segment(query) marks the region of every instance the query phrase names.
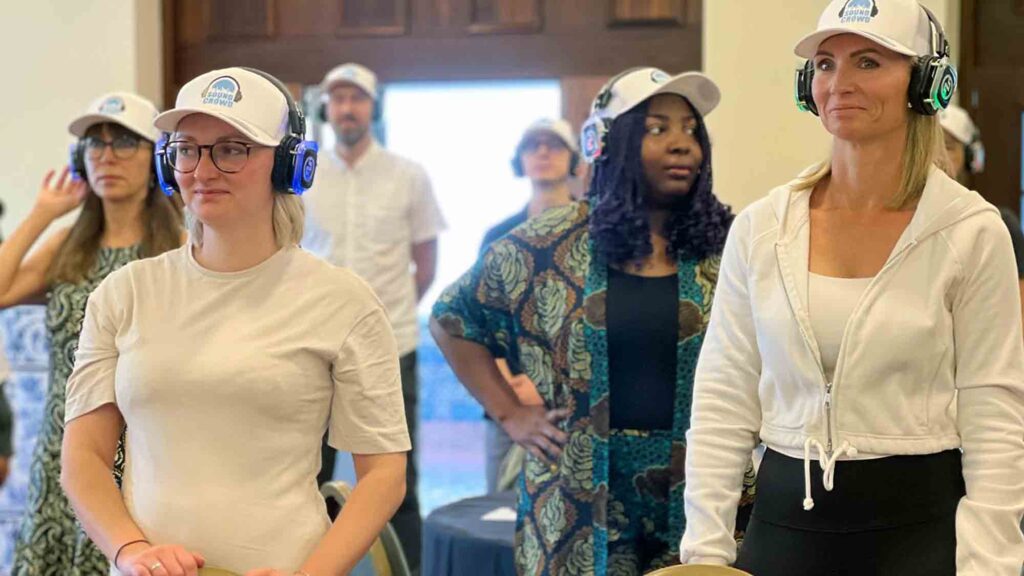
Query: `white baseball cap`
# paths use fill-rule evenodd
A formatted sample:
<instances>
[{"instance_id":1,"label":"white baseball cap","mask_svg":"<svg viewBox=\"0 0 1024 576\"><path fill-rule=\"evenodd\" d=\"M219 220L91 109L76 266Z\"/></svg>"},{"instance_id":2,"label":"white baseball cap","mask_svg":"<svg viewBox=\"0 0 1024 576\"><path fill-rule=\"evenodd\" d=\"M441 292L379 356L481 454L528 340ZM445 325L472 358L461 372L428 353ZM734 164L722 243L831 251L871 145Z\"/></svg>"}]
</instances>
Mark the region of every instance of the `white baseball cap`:
<instances>
[{"instance_id":1,"label":"white baseball cap","mask_svg":"<svg viewBox=\"0 0 1024 576\"><path fill-rule=\"evenodd\" d=\"M836 35L850 33L864 37L898 53L908 56L922 56L934 54L937 47L933 47L932 26L927 14L921 5L915 0L832 0L819 18L817 30L801 39L794 48L795 55L808 59L813 58L822 42Z\"/></svg>"},{"instance_id":2,"label":"white baseball cap","mask_svg":"<svg viewBox=\"0 0 1024 576\"><path fill-rule=\"evenodd\" d=\"M592 105L591 118L597 117L611 120L630 110L649 98L661 94L676 94L686 98L695 109L704 117L708 114L720 103L721 95L719 88L710 78L699 72L686 72L673 77L658 68L644 67L625 72L611 81L600 92Z\"/></svg>"},{"instance_id":3,"label":"white baseball cap","mask_svg":"<svg viewBox=\"0 0 1024 576\"><path fill-rule=\"evenodd\" d=\"M359 64L353 63L345 63L334 68L327 73L323 79L320 85L322 92L326 94L335 86L342 83L347 83L352 84L358 87L368 94L372 99L377 100L377 77L371 70Z\"/></svg>"},{"instance_id":4,"label":"white baseball cap","mask_svg":"<svg viewBox=\"0 0 1024 576\"><path fill-rule=\"evenodd\" d=\"M195 78L183 86L177 96L174 108L157 116L154 122L155 126L164 132L174 132L183 118L192 114L205 114L224 121L258 144L276 146L289 132L289 109L285 95L275 84L263 76L248 69L236 67L210 71Z\"/></svg>"},{"instance_id":5,"label":"white baseball cap","mask_svg":"<svg viewBox=\"0 0 1024 576\"><path fill-rule=\"evenodd\" d=\"M939 111L938 116L940 124L944 130L948 132L964 145L970 145L977 137L977 128L966 110L956 105L950 104L946 109Z\"/></svg>"},{"instance_id":6,"label":"white baseball cap","mask_svg":"<svg viewBox=\"0 0 1024 576\"><path fill-rule=\"evenodd\" d=\"M99 97L90 104L85 114L81 115L69 124L68 129L71 134L79 138L84 137L86 133L92 126L102 123L114 123L122 126L144 138L154 142L159 139L160 133L153 125L154 119L158 113L156 106L149 100L133 93L123 92L112 92Z\"/></svg>"},{"instance_id":7,"label":"white baseball cap","mask_svg":"<svg viewBox=\"0 0 1024 576\"><path fill-rule=\"evenodd\" d=\"M529 125L522 135L517 146L521 146L530 136L540 133L549 133L554 135L560 139L572 152L578 152L578 146L576 140L575 133L570 124L565 119L539 119Z\"/></svg>"}]
</instances>

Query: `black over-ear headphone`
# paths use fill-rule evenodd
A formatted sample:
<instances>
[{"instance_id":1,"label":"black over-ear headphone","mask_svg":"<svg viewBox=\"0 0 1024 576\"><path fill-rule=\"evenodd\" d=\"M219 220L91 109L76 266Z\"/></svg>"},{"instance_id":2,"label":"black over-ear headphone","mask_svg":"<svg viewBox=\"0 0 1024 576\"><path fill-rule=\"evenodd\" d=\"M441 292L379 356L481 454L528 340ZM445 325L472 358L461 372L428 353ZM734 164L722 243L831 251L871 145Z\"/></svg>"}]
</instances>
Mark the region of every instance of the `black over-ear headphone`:
<instances>
[{"instance_id":1,"label":"black over-ear headphone","mask_svg":"<svg viewBox=\"0 0 1024 576\"><path fill-rule=\"evenodd\" d=\"M85 145L84 138L80 138L69 146L69 170L72 177L77 180L83 180L87 177L85 161Z\"/></svg>"},{"instance_id":2,"label":"black over-ear headphone","mask_svg":"<svg viewBox=\"0 0 1024 576\"><path fill-rule=\"evenodd\" d=\"M908 92L909 107L919 114L927 116L934 115L948 106L956 89L958 80L956 68L949 62L950 46L941 24L932 12L926 7L919 5L926 15L930 23L932 55L917 56L912 68ZM813 99L812 86L814 71L814 60L809 58L796 73L795 88L795 95L798 108L819 116L819 112Z\"/></svg>"},{"instance_id":3,"label":"black over-ear headphone","mask_svg":"<svg viewBox=\"0 0 1024 576\"><path fill-rule=\"evenodd\" d=\"M272 186L275 191L300 195L312 186L316 170L318 145L315 141L305 140L305 117L286 86L275 77L258 69L243 67L241 69L257 74L272 83L284 95L288 109L288 118L289 134L285 136L275 148L271 180ZM157 176L161 187L168 196L172 195L178 188L171 163L167 156L168 135L166 133L158 144L155 153L155 161Z\"/></svg>"}]
</instances>

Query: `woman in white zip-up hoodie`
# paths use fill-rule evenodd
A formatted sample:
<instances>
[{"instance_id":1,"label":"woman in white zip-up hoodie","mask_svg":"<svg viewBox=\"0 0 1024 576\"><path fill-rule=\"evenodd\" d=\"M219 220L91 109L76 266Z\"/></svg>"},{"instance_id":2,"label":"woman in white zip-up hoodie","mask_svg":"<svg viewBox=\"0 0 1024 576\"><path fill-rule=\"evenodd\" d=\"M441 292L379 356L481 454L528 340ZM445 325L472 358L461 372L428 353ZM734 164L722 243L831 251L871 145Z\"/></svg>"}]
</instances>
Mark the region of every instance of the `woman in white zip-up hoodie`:
<instances>
[{"instance_id":1,"label":"woman in white zip-up hoodie","mask_svg":"<svg viewBox=\"0 0 1024 576\"><path fill-rule=\"evenodd\" d=\"M1018 576L1024 557L1024 540L1019 526L1024 505L1024 356L1014 260L1009 236L995 208L936 168L943 140L934 114L948 103L956 82L939 22L913 0L833 0L823 14L817 30L800 41L795 53L810 60L798 77L798 101L817 115L834 138L833 157L746 209L733 224L724 252L712 316L697 370L686 461L685 511L688 524L680 546L683 563L732 564L758 576L858 574ZM745 462L759 441L767 447L758 478L758 499L739 558L732 534Z\"/></svg>"}]
</instances>

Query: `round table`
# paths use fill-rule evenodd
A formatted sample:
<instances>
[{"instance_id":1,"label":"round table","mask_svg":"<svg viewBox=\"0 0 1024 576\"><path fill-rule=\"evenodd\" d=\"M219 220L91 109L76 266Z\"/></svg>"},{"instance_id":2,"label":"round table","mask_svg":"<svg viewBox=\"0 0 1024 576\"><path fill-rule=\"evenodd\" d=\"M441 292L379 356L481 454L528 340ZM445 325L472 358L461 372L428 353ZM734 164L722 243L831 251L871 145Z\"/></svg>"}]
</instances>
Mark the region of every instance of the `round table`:
<instances>
[{"instance_id":1,"label":"round table","mask_svg":"<svg viewBox=\"0 0 1024 576\"><path fill-rule=\"evenodd\" d=\"M462 500L434 510L426 519L423 526L423 545L421 575L426 576L515 576L513 555L515 522L511 520L485 521L481 517L503 506L515 510L516 502L515 491L510 491L496 494Z\"/></svg>"}]
</instances>

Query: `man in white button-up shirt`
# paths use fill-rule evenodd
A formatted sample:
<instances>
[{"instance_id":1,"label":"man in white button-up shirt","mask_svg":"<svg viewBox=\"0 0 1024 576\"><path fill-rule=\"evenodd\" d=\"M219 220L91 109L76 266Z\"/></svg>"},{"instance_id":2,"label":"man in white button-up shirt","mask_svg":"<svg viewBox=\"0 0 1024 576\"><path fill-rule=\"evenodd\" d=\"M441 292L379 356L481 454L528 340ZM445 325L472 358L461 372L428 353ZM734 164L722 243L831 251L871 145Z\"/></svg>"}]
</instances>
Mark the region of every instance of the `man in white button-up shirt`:
<instances>
[{"instance_id":1,"label":"man in white button-up shirt","mask_svg":"<svg viewBox=\"0 0 1024 576\"><path fill-rule=\"evenodd\" d=\"M387 309L398 345L401 363L406 415L414 449L409 458L406 499L392 521L414 572L418 570L420 551L420 515L416 489L415 440L417 404L416 351L418 340L416 309L419 298L426 292L434 278L436 266L437 236L445 224L426 173L420 165L383 149L372 136L371 127L378 107L376 75L361 65L349 63L331 69L321 83L324 95L323 114L334 130L338 141L333 149L321 149L315 184L304 196L307 218L303 247L335 264L349 268L368 282ZM320 480L328 479L333 468L333 454L327 454Z\"/></svg>"}]
</instances>

